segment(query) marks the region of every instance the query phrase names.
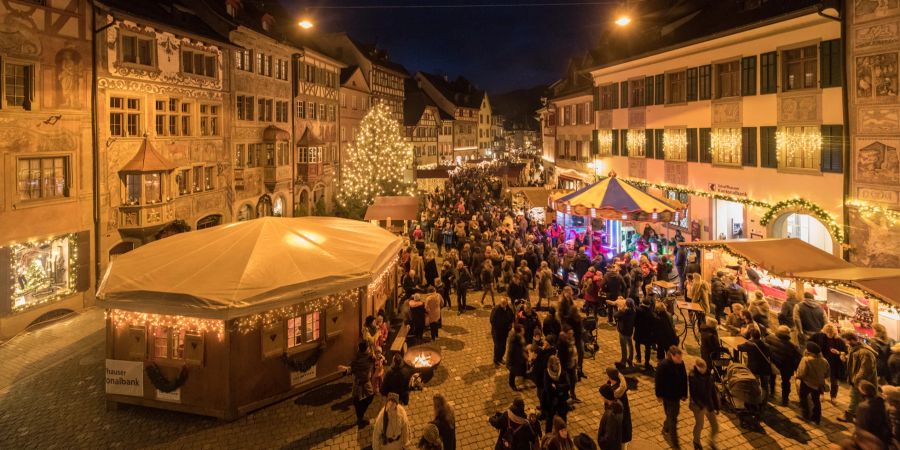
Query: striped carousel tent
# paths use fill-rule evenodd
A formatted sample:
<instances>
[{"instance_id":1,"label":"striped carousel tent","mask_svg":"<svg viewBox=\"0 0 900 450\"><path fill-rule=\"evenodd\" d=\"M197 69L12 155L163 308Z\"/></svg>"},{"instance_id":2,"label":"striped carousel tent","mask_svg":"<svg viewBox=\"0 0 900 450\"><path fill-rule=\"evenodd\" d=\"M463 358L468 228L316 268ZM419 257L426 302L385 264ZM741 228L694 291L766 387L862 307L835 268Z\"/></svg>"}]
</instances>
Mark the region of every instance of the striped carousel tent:
<instances>
[{"instance_id":1,"label":"striped carousel tent","mask_svg":"<svg viewBox=\"0 0 900 450\"><path fill-rule=\"evenodd\" d=\"M606 219L629 220L648 222L666 222L674 220L676 213L684 208L679 202L667 199L661 199L647 193L617 178L613 171L607 178L554 200L551 205L556 211L568 214Z\"/></svg>"}]
</instances>

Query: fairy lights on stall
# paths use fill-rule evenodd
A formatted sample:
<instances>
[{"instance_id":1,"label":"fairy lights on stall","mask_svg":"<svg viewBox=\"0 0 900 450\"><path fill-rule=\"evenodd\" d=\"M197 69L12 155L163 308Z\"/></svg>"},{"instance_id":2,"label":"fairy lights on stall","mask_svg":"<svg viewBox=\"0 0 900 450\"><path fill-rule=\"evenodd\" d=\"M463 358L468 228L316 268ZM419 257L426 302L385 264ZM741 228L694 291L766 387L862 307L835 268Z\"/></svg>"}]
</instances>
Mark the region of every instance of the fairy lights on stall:
<instances>
[{"instance_id":1,"label":"fairy lights on stall","mask_svg":"<svg viewBox=\"0 0 900 450\"><path fill-rule=\"evenodd\" d=\"M234 326L237 331L243 334L249 333L261 327L266 328L286 319L299 316L310 311L322 311L335 306L342 307L347 302L354 302L358 301L358 289L352 289L342 293L330 295L292 305L274 309L261 313L246 316L239 318L234 321Z\"/></svg>"},{"instance_id":2,"label":"fairy lights on stall","mask_svg":"<svg viewBox=\"0 0 900 450\"><path fill-rule=\"evenodd\" d=\"M114 309L106 311L106 318L111 320L115 328L127 326L164 327L170 328L177 332L183 331L190 332L198 332L216 336L219 341L224 339L225 324L223 320L208 319L192 317L146 313Z\"/></svg>"}]
</instances>

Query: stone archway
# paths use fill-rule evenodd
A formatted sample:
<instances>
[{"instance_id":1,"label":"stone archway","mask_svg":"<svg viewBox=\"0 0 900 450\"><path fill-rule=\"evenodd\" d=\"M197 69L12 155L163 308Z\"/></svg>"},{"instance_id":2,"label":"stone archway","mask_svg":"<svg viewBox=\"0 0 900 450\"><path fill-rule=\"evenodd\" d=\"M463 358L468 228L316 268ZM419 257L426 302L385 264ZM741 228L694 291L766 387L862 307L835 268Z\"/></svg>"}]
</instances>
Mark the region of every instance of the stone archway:
<instances>
[{"instance_id":1,"label":"stone archway","mask_svg":"<svg viewBox=\"0 0 900 450\"><path fill-rule=\"evenodd\" d=\"M310 215L311 209L310 191L306 188L302 188L297 196L297 201L295 207L295 216L300 217L306 216Z\"/></svg>"},{"instance_id":2,"label":"stone archway","mask_svg":"<svg viewBox=\"0 0 900 450\"><path fill-rule=\"evenodd\" d=\"M802 209L785 209L777 217L768 224L767 235L771 237L782 238L798 238L822 250L839 256L840 243L835 240L827 225L815 216Z\"/></svg>"}]
</instances>

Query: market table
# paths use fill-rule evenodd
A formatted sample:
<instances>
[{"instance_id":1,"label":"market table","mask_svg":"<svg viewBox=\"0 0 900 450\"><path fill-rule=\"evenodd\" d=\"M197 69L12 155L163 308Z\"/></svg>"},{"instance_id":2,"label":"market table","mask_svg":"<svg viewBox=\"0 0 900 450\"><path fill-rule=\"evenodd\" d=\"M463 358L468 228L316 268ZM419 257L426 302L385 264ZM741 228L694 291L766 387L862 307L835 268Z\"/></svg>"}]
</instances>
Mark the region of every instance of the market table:
<instances>
[{"instance_id":1,"label":"market table","mask_svg":"<svg viewBox=\"0 0 900 450\"><path fill-rule=\"evenodd\" d=\"M685 324L684 328L680 335L681 345L682 349L684 347L684 343L686 339L688 329L690 328L695 339L699 340L696 330L697 326L697 318L698 314L704 314L704 311L700 305L692 302L681 301L677 301L676 306L680 312ZM685 313L687 311L687 316Z\"/></svg>"},{"instance_id":2,"label":"market table","mask_svg":"<svg viewBox=\"0 0 900 450\"><path fill-rule=\"evenodd\" d=\"M720 337L720 340L723 346L731 350L733 357L735 361L741 361L740 355L737 349L739 346L749 341L741 336L737 335L735 336L730 336Z\"/></svg>"}]
</instances>

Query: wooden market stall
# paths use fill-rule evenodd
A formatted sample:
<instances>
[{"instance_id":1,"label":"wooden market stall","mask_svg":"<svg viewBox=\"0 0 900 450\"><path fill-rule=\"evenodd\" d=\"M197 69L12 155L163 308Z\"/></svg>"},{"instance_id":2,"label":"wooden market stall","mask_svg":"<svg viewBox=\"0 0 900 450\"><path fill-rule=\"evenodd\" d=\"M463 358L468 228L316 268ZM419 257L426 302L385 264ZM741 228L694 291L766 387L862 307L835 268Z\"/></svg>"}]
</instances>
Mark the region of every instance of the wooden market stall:
<instances>
[{"instance_id":1,"label":"wooden market stall","mask_svg":"<svg viewBox=\"0 0 900 450\"><path fill-rule=\"evenodd\" d=\"M379 196L374 199L373 204L368 207L365 214L364 220L376 222L392 232L399 233L405 232L409 221L418 220L419 206L419 199L415 196Z\"/></svg>"},{"instance_id":2,"label":"wooden market stall","mask_svg":"<svg viewBox=\"0 0 900 450\"><path fill-rule=\"evenodd\" d=\"M106 393L111 406L126 403L232 419L341 376L338 366L347 363L354 354L364 316L374 313L392 292L400 238L367 222L325 217L287 218L266 217L173 236L147 245L117 258L109 267L98 290L98 304L107 309Z\"/></svg>"},{"instance_id":3,"label":"wooden market stall","mask_svg":"<svg viewBox=\"0 0 900 450\"><path fill-rule=\"evenodd\" d=\"M787 296L787 289L791 288L800 293L809 292L828 309L832 320L852 325L863 334L872 334L868 326L860 326L856 318L861 310L870 312L874 323L884 323L892 339L900 339L900 317L895 310L900 304L900 269L859 267L796 238L772 238L765 239L684 242L679 246L702 250L701 268L704 278L708 279L719 270L744 272L740 282L747 291L761 290L769 299L773 310L778 312ZM880 303L886 303L886 307L881 308Z\"/></svg>"}]
</instances>

